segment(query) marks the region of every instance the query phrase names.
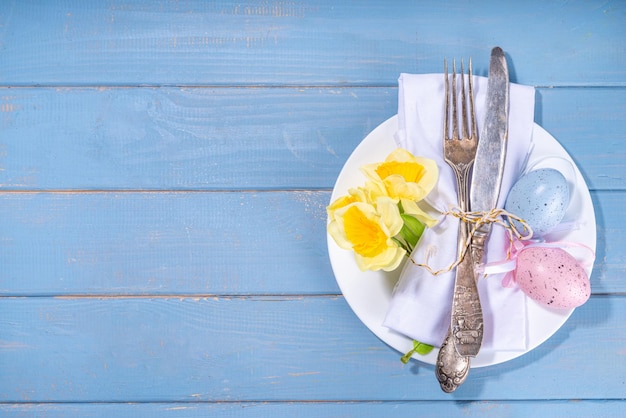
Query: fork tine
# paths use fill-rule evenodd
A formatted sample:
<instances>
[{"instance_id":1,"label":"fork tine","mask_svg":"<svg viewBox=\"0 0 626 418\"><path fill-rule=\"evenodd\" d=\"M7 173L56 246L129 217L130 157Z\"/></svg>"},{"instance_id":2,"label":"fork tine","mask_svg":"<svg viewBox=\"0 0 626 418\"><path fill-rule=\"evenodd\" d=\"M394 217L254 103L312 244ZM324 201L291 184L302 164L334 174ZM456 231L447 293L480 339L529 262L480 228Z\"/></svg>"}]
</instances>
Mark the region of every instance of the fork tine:
<instances>
[{"instance_id":1,"label":"fork tine","mask_svg":"<svg viewBox=\"0 0 626 418\"><path fill-rule=\"evenodd\" d=\"M462 134L461 138L468 138L468 127L467 108L467 104L465 88L464 74L465 72L463 59L461 59L461 104L462 122L461 124Z\"/></svg>"},{"instance_id":2,"label":"fork tine","mask_svg":"<svg viewBox=\"0 0 626 418\"><path fill-rule=\"evenodd\" d=\"M459 138L458 118L457 111L457 93L456 70L456 61L457 60L453 59L452 76L452 128L453 130L452 135L452 139L458 140Z\"/></svg>"},{"instance_id":3,"label":"fork tine","mask_svg":"<svg viewBox=\"0 0 626 418\"><path fill-rule=\"evenodd\" d=\"M478 138L476 119L476 116L474 106L473 82L472 69L472 60L470 56L469 61L468 67L469 89L470 116L471 120L471 136L474 138Z\"/></svg>"},{"instance_id":4,"label":"fork tine","mask_svg":"<svg viewBox=\"0 0 626 418\"><path fill-rule=\"evenodd\" d=\"M444 136L444 140L447 140L449 137L449 112L450 104L449 87L448 70L447 61L444 57L444 84L445 88L444 115L444 123L443 128Z\"/></svg>"}]
</instances>

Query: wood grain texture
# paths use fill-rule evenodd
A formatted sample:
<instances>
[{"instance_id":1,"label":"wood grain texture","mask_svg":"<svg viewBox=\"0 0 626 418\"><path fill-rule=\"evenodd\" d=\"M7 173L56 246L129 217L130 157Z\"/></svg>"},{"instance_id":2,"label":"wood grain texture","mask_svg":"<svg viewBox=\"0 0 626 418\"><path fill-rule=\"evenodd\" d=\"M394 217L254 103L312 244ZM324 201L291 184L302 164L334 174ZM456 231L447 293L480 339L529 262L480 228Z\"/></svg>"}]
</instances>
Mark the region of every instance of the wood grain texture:
<instances>
[{"instance_id":1,"label":"wood grain texture","mask_svg":"<svg viewBox=\"0 0 626 418\"><path fill-rule=\"evenodd\" d=\"M365 328L351 312L343 297L318 297L168 298L0 298L0 366L4 374L0 384L0 401L5 402L162 402L179 401L192 402L246 401L433 400L451 400L450 396L442 392L436 380L433 367L416 361L404 366L399 360L400 354L386 346ZM468 381L452 395L454 400L502 400L623 399L624 391L626 329L622 326L626 310L623 296L594 296L550 339L530 353L501 365L473 370Z\"/></svg>"},{"instance_id":2,"label":"wood grain texture","mask_svg":"<svg viewBox=\"0 0 626 418\"><path fill-rule=\"evenodd\" d=\"M363 138L380 123L397 113L397 88L328 88L71 88L67 89L39 88L0 89L0 188L7 190L225 190L308 189L331 188L346 159ZM537 90L536 121L549 131L572 155L592 189L626 190L626 180L622 163L626 156L622 145L626 140L626 88L560 88Z\"/></svg>"},{"instance_id":3,"label":"wood grain texture","mask_svg":"<svg viewBox=\"0 0 626 418\"><path fill-rule=\"evenodd\" d=\"M538 416L547 417L588 418L592 417L611 418L623 418L623 401L590 401L582 400L560 401L545 401L517 401L509 402L487 401L384 401L359 402L355 401L339 402L232 402L210 403L154 403L98 404L28 404L0 405L0 414L6 418L19 418L44 416L48 418L74 417L97 418L151 418L155 417L198 418L213 416L228 418L279 418L286 417L297 418L304 415L310 418L340 417L345 418L403 418L409 416L417 416L421 418L450 418L474 416L485 418L505 418Z\"/></svg>"},{"instance_id":4,"label":"wood grain texture","mask_svg":"<svg viewBox=\"0 0 626 418\"><path fill-rule=\"evenodd\" d=\"M501 45L516 61L511 75L516 82L533 85L626 85L626 60L623 51L623 40L626 33L625 5L620 1L536 1L512 4L503 9L499 1L473 2L449 1L444 3L391 1L383 2L291 1L287 0L239 2L171 1L67 1L63 3L13 0L5 2L0 15L2 53L0 57L0 82L6 85L306 85L394 85L400 72L441 72L441 57L473 56L476 62L488 62L487 51L496 44Z\"/></svg>"},{"instance_id":5,"label":"wood grain texture","mask_svg":"<svg viewBox=\"0 0 626 418\"><path fill-rule=\"evenodd\" d=\"M114 294L267 294L312 294L339 293L328 260L326 241L326 206L330 197L329 192L296 192L224 193L70 193L0 194L1 265L0 288L4 295Z\"/></svg>"},{"instance_id":6,"label":"wood grain texture","mask_svg":"<svg viewBox=\"0 0 626 418\"><path fill-rule=\"evenodd\" d=\"M0 183L3 189L143 189L201 189L234 189L331 188L341 167L356 145L376 126L397 112L397 89L293 88L171 88L29 89L0 89L1 110L0 115Z\"/></svg>"},{"instance_id":7,"label":"wood grain texture","mask_svg":"<svg viewBox=\"0 0 626 418\"><path fill-rule=\"evenodd\" d=\"M618 0L531 1L505 5L493 0L474 2L448 0L441 2L294 0L205 1L197 0L66 0L59 2L5 0L0 7L0 417L286 417L290 416L401 417L407 416L554 417L621 416L626 395L626 298L623 208L626 203L625 151L626 137L626 3ZM351 152L372 129L397 112L397 79L400 73L441 73L443 57L472 57L476 74L487 74L488 51L497 44L507 52L512 81L537 87L535 118L574 158L590 187L596 215L598 242L591 297L555 335L534 351L502 365L473 370L467 383L451 396L440 391L432 367L416 361L403 366L398 353L379 340L355 317L340 293L327 258L325 208L337 175Z\"/></svg>"},{"instance_id":8,"label":"wood grain texture","mask_svg":"<svg viewBox=\"0 0 626 418\"><path fill-rule=\"evenodd\" d=\"M74 294L130 295L205 294L227 295L264 294L339 294L328 259L326 237L326 206L330 199L330 192L296 192L96 193L0 193L0 294L7 296L36 296ZM626 226L611 221L620 216L626 203L626 194L617 192L593 192L593 198L597 221L597 260L591 280L593 293L626 293L625 273L626 253L622 244Z\"/></svg>"}]
</instances>

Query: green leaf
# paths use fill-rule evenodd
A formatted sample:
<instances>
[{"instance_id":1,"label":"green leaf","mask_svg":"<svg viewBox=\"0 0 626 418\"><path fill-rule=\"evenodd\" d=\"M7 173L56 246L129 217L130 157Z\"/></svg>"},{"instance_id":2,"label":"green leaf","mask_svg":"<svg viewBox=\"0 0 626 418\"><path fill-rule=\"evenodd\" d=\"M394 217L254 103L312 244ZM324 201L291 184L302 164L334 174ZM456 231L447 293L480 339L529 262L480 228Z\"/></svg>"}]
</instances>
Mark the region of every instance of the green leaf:
<instances>
[{"instance_id":1,"label":"green leaf","mask_svg":"<svg viewBox=\"0 0 626 418\"><path fill-rule=\"evenodd\" d=\"M410 254L412 252L412 248L408 246L406 242L397 238L398 237L392 237L392 239L396 244L402 248L408 253Z\"/></svg>"},{"instance_id":2,"label":"green leaf","mask_svg":"<svg viewBox=\"0 0 626 418\"><path fill-rule=\"evenodd\" d=\"M422 343L418 343L418 345L415 351L416 353L421 355L425 355L431 352L434 348L434 346Z\"/></svg>"},{"instance_id":3,"label":"green leaf","mask_svg":"<svg viewBox=\"0 0 626 418\"><path fill-rule=\"evenodd\" d=\"M407 364L413 354L416 353L421 355L425 355L431 352L434 348L433 346L426 344L420 342L416 340L413 340L413 348L403 356L401 358L402 363Z\"/></svg>"},{"instance_id":4,"label":"green leaf","mask_svg":"<svg viewBox=\"0 0 626 418\"><path fill-rule=\"evenodd\" d=\"M410 253L413 249L415 245L419 238L408 228L405 226L403 226L400 232L400 235L404 241L405 246L404 244L405 249Z\"/></svg>"},{"instance_id":5,"label":"green leaf","mask_svg":"<svg viewBox=\"0 0 626 418\"><path fill-rule=\"evenodd\" d=\"M401 217L403 221L403 226L400 232L401 235L411 247L415 247L425 229L425 225L416 218L414 216L403 213L402 212Z\"/></svg>"}]
</instances>

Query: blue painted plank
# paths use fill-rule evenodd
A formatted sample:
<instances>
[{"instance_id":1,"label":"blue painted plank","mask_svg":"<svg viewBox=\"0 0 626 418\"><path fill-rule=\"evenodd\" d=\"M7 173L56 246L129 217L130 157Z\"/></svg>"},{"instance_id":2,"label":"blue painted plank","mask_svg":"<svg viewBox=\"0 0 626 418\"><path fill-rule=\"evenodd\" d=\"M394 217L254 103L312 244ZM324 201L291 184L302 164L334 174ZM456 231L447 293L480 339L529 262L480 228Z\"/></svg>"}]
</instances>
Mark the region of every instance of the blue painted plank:
<instances>
[{"instance_id":1,"label":"blue painted plank","mask_svg":"<svg viewBox=\"0 0 626 418\"><path fill-rule=\"evenodd\" d=\"M330 192L293 191L295 192L124 193L0 193L0 294L22 296L77 294L115 295L230 294L338 294L339 290L330 267L327 253L325 208L330 198ZM626 192L593 192L597 223L597 260L591 280L593 293L625 292L626 254L623 244L626 227L623 222L613 222L621 217L626 201Z\"/></svg>"},{"instance_id":2,"label":"blue painted plank","mask_svg":"<svg viewBox=\"0 0 626 418\"><path fill-rule=\"evenodd\" d=\"M21 88L0 90L0 186L6 190L211 190L310 189L331 188L346 159L363 138L379 124L397 112L397 88L131 88L73 89ZM577 161L591 189L626 190L626 179L623 168L626 125L626 89L561 88L538 90L536 120L556 137Z\"/></svg>"},{"instance_id":3,"label":"blue painted plank","mask_svg":"<svg viewBox=\"0 0 626 418\"><path fill-rule=\"evenodd\" d=\"M0 266L0 292L6 295L90 294L244 294L249 292L278 294L339 293L328 260L326 241L326 206L331 195L327 192L303 192L224 193L18 193L0 194Z\"/></svg>"},{"instance_id":4,"label":"blue painted plank","mask_svg":"<svg viewBox=\"0 0 626 418\"><path fill-rule=\"evenodd\" d=\"M260 85L394 85L398 73L410 71L440 72L442 56L473 56L476 64L487 64L490 47L501 45L510 55L514 64L512 74L517 82L534 85L626 85L626 64L623 42L626 31L625 4L620 1L579 1L569 2L534 0L510 5L503 9L500 1L471 2L463 1L431 2L378 1L338 2L330 0L257 2L153 1L145 0L110 2L80 0L56 2L14 0L4 2L0 12L0 82L5 85Z\"/></svg>"},{"instance_id":5,"label":"blue painted plank","mask_svg":"<svg viewBox=\"0 0 626 418\"><path fill-rule=\"evenodd\" d=\"M606 192L602 193L594 193L592 197L597 225L597 236L596 259L591 279L592 291L596 293L607 293L614 292L625 293L624 278L626 274L626 258L621 255L625 233L622 229L623 209L626 205L626 195L622 192ZM615 207L618 212L613 212Z\"/></svg>"},{"instance_id":6,"label":"blue painted plank","mask_svg":"<svg viewBox=\"0 0 626 418\"><path fill-rule=\"evenodd\" d=\"M213 417L262 418L300 417L315 418L340 417L349 418L388 418L414 416L422 418L445 418L466 417L495 418L528 417L536 416L547 417L587 418L593 417L612 418L622 418L624 411L624 401L603 401L566 400L562 401L529 401L507 402L479 401L416 401L412 402L394 401L352 402L243 402L194 403L62 404L26 404L0 405L0 414L6 418L40 417L52 418L71 417L96 418L150 418L154 417L197 418Z\"/></svg>"},{"instance_id":7,"label":"blue painted plank","mask_svg":"<svg viewBox=\"0 0 626 418\"><path fill-rule=\"evenodd\" d=\"M104 88L95 89L0 89L0 184L3 189L35 190L40 189L171 189L182 190L231 189L328 188L332 186L344 162L359 142L376 126L397 112L397 89L287 88L254 89L250 88Z\"/></svg>"},{"instance_id":8,"label":"blue painted plank","mask_svg":"<svg viewBox=\"0 0 626 418\"><path fill-rule=\"evenodd\" d=\"M535 120L555 137L564 146L578 166L586 180L589 187L593 189L626 190L626 171L623 166L626 159L626 89L607 89L603 88L575 89L565 92L558 88L556 89L538 89L536 98Z\"/></svg>"},{"instance_id":9,"label":"blue painted plank","mask_svg":"<svg viewBox=\"0 0 626 418\"><path fill-rule=\"evenodd\" d=\"M3 377L0 381L0 402L172 402L307 401L512 400L621 400L626 392L624 355L626 300L624 296L594 296L549 340L528 354L501 365L472 370L467 382L451 395L441 392L432 366L415 361L405 366L399 361L400 355L380 341L361 324L341 297L264 297L232 298L177 298L0 298L0 367Z\"/></svg>"}]
</instances>

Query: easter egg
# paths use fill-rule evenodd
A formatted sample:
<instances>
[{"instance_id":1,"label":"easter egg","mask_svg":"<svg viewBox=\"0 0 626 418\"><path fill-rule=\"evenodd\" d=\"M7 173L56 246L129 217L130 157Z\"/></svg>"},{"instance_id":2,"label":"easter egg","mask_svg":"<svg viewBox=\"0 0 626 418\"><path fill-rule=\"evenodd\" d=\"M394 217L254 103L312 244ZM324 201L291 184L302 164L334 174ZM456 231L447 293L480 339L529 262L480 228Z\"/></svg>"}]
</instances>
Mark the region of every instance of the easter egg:
<instances>
[{"instance_id":1,"label":"easter egg","mask_svg":"<svg viewBox=\"0 0 626 418\"><path fill-rule=\"evenodd\" d=\"M532 228L534 237L540 236L548 232L561 222L565 214L570 199L567 181L559 171L551 168L545 168L532 171L520 177L510 190L505 203L505 210L522 219ZM524 233L522 224L514 220L510 220L520 233Z\"/></svg>"},{"instance_id":2,"label":"easter egg","mask_svg":"<svg viewBox=\"0 0 626 418\"><path fill-rule=\"evenodd\" d=\"M544 305L560 309L568 309L577 307L585 303L590 296L590 281L585 271L573 256L561 248L541 247L530 247L522 250L518 256L515 277L517 283L520 288L527 296Z\"/></svg>"}]
</instances>

